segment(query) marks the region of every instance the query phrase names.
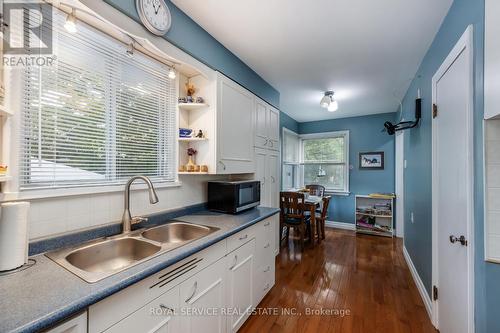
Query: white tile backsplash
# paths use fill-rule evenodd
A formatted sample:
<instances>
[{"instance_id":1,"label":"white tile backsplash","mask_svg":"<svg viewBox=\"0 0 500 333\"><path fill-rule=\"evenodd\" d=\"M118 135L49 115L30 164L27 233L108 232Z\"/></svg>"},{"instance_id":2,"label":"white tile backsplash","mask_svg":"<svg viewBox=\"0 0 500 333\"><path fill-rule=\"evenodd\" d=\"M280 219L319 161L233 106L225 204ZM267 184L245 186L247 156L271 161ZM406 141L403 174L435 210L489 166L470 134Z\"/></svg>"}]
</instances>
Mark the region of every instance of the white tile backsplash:
<instances>
[{"instance_id":1,"label":"white tile backsplash","mask_svg":"<svg viewBox=\"0 0 500 333\"><path fill-rule=\"evenodd\" d=\"M30 216L30 228L29 235L30 239L43 238L107 224L121 221L124 205L124 192L113 192L100 194L63 197L31 201ZM160 201L154 205L150 204L147 190L132 190L131 195L131 212L133 216L151 214L201 203L206 202L206 184L208 180L225 178L221 176L183 176L180 180L183 184L179 187L170 187L156 189Z\"/></svg>"}]
</instances>

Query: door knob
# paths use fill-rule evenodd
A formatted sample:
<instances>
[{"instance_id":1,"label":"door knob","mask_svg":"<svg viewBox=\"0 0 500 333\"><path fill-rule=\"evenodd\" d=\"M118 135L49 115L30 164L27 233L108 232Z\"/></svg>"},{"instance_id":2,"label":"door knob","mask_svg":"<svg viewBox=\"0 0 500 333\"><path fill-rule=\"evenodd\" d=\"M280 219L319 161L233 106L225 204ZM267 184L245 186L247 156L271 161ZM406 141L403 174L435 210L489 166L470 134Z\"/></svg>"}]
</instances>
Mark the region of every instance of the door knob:
<instances>
[{"instance_id":1,"label":"door knob","mask_svg":"<svg viewBox=\"0 0 500 333\"><path fill-rule=\"evenodd\" d=\"M452 235L450 235L449 238L450 242L453 243L459 242L461 245L466 246L468 245L468 243L465 237L466 236L461 235L461 236L457 238L456 236Z\"/></svg>"}]
</instances>

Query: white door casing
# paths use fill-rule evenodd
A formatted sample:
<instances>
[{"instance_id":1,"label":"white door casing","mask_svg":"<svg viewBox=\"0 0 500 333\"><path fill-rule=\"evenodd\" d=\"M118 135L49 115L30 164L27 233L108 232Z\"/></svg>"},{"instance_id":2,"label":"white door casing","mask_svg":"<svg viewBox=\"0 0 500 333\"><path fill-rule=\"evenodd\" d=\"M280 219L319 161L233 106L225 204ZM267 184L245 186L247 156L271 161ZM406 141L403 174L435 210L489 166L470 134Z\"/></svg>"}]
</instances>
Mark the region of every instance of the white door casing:
<instances>
[{"instance_id":1,"label":"white door casing","mask_svg":"<svg viewBox=\"0 0 500 333\"><path fill-rule=\"evenodd\" d=\"M396 163L396 178L395 176L396 187L396 237L404 237L404 215L405 217L404 209L404 131L400 131L396 133L395 139Z\"/></svg>"},{"instance_id":2,"label":"white door casing","mask_svg":"<svg viewBox=\"0 0 500 333\"><path fill-rule=\"evenodd\" d=\"M437 106L438 114L432 122L432 284L438 288L438 299L433 301L433 323L443 333L474 332L474 300L473 207L473 41L473 27L469 26L433 77L432 82L432 102ZM460 237L465 235L468 245L462 245L458 242L451 243L450 236Z\"/></svg>"}]
</instances>

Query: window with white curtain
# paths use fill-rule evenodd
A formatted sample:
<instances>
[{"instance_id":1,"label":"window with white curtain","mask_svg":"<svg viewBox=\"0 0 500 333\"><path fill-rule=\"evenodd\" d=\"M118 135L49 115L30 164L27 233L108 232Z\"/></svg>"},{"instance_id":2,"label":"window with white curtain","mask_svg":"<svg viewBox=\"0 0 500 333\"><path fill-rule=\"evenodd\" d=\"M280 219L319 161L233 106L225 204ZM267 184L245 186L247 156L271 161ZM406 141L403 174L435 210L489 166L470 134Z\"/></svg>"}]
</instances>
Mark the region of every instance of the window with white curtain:
<instances>
[{"instance_id":1,"label":"window with white curtain","mask_svg":"<svg viewBox=\"0 0 500 333\"><path fill-rule=\"evenodd\" d=\"M299 135L291 131L284 129L283 134L283 189L287 190L305 186L311 184L316 184L323 185L327 191L343 193L349 192L349 131L344 131Z\"/></svg>"},{"instance_id":2,"label":"window with white curtain","mask_svg":"<svg viewBox=\"0 0 500 333\"><path fill-rule=\"evenodd\" d=\"M101 185L122 183L131 176L140 174L148 176L157 181L175 182L176 89L175 81L168 78L169 67L137 51L130 57L127 53L127 45L81 22L76 33L69 33L64 29L65 15L55 9L53 17L54 53L57 58L53 66L36 67L30 66L24 69L22 81L22 113L20 143L20 189L67 187L86 185Z\"/></svg>"}]
</instances>

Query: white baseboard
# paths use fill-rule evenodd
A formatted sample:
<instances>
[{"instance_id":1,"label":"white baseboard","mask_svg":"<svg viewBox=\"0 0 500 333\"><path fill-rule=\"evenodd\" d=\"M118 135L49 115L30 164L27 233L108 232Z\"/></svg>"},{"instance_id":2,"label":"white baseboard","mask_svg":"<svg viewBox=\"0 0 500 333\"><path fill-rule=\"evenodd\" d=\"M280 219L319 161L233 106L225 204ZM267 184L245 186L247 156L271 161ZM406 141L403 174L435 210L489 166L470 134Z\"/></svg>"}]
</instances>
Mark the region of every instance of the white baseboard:
<instances>
[{"instance_id":1,"label":"white baseboard","mask_svg":"<svg viewBox=\"0 0 500 333\"><path fill-rule=\"evenodd\" d=\"M351 223L340 222L330 221L326 221L325 224L326 227L336 228L340 229L351 230L355 230L355 225Z\"/></svg>"},{"instance_id":2,"label":"white baseboard","mask_svg":"<svg viewBox=\"0 0 500 333\"><path fill-rule=\"evenodd\" d=\"M406 262L410 270L412 276L419 292L424 304L431 322L433 322L432 307L432 302L430 297L427 292L423 283L413 263L409 254L403 245L403 254Z\"/></svg>"}]
</instances>

